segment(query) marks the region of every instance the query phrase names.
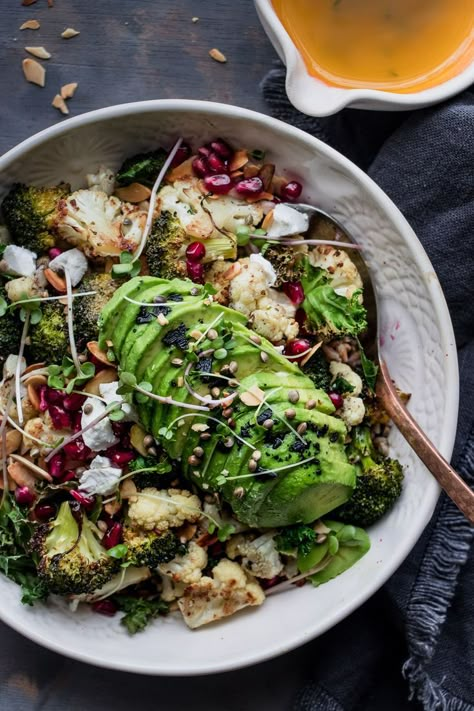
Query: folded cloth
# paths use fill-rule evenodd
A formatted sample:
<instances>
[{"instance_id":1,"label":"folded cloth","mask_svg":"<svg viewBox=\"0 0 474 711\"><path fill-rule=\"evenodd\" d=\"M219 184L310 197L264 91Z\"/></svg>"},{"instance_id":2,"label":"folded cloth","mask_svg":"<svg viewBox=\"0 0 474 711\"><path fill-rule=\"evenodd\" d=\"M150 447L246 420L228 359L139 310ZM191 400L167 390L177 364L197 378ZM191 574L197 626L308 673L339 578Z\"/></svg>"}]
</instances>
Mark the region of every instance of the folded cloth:
<instances>
[{"instance_id":1,"label":"folded cloth","mask_svg":"<svg viewBox=\"0 0 474 711\"><path fill-rule=\"evenodd\" d=\"M406 561L381 591L344 622L306 647L313 662L311 682L298 694L294 708L303 711L397 711L410 708L474 711L473 637L474 619L474 554L470 552L474 530L443 493L428 528ZM474 243L472 232L474 221L474 94L471 89L441 105L409 113L391 113L345 110L335 116L321 119L304 116L291 106L285 94L285 68L279 64L264 79L261 89L273 115L327 142L362 167L394 201L413 227L433 263L448 302L459 350L461 393L458 430L452 463L472 486L474 482Z\"/></svg>"}]
</instances>

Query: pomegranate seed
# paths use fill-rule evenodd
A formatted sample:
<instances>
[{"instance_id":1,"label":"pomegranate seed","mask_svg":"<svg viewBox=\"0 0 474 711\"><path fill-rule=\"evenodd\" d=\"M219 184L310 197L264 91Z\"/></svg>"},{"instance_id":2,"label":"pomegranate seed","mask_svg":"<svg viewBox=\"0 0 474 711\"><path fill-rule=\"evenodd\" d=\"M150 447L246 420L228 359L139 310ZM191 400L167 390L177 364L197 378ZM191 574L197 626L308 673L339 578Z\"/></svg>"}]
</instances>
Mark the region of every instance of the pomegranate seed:
<instances>
[{"instance_id":1,"label":"pomegranate seed","mask_svg":"<svg viewBox=\"0 0 474 711\"><path fill-rule=\"evenodd\" d=\"M295 315L295 319L298 324L300 327L300 329L303 328L306 321L306 315L305 311L301 308L297 308Z\"/></svg>"},{"instance_id":2,"label":"pomegranate seed","mask_svg":"<svg viewBox=\"0 0 474 711\"><path fill-rule=\"evenodd\" d=\"M76 472L73 470L68 470L61 478L61 483L62 483L76 479Z\"/></svg>"},{"instance_id":3,"label":"pomegranate seed","mask_svg":"<svg viewBox=\"0 0 474 711\"><path fill-rule=\"evenodd\" d=\"M343 405L343 398L339 393L335 392L329 392L329 397L336 409L340 409Z\"/></svg>"},{"instance_id":4,"label":"pomegranate seed","mask_svg":"<svg viewBox=\"0 0 474 711\"><path fill-rule=\"evenodd\" d=\"M298 199L300 197L302 190L302 186L300 182L294 181L289 182L281 188L280 193L281 197L285 200L290 200L290 201Z\"/></svg>"},{"instance_id":5,"label":"pomegranate seed","mask_svg":"<svg viewBox=\"0 0 474 711\"><path fill-rule=\"evenodd\" d=\"M205 245L197 241L192 243L187 247L186 252L186 257L189 262L199 262L205 257L206 251Z\"/></svg>"},{"instance_id":6,"label":"pomegranate seed","mask_svg":"<svg viewBox=\"0 0 474 711\"><path fill-rule=\"evenodd\" d=\"M65 396L63 403L64 409L70 411L78 411L82 406L86 400L86 396L75 393L70 394Z\"/></svg>"},{"instance_id":7,"label":"pomegranate seed","mask_svg":"<svg viewBox=\"0 0 474 711\"><path fill-rule=\"evenodd\" d=\"M57 257L62 253L62 250L56 247L52 247L48 252L48 255L51 260L52 260Z\"/></svg>"},{"instance_id":8,"label":"pomegranate seed","mask_svg":"<svg viewBox=\"0 0 474 711\"><path fill-rule=\"evenodd\" d=\"M252 196L262 192L263 188L263 183L261 179L257 176L242 180L236 184L235 188L237 192L241 195L246 196Z\"/></svg>"},{"instance_id":9,"label":"pomegranate seed","mask_svg":"<svg viewBox=\"0 0 474 711\"><path fill-rule=\"evenodd\" d=\"M208 156L207 161L210 169L213 173L220 174L227 173L228 169L224 161L215 153L212 153Z\"/></svg>"},{"instance_id":10,"label":"pomegranate seed","mask_svg":"<svg viewBox=\"0 0 474 711\"><path fill-rule=\"evenodd\" d=\"M284 579L281 576L277 575L272 578L268 579L260 580L260 583L263 589L268 589L275 586L277 584Z\"/></svg>"},{"instance_id":11,"label":"pomegranate seed","mask_svg":"<svg viewBox=\"0 0 474 711\"><path fill-rule=\"evenodd\" d=\"M225 160L229 160L233 154L232 148L224 140L219 138L214 141L210 144L212 150L222 158Z\"/></svg>"},{"instance_id":12,"label":"pomegranate seed","mask_svg":"<svg viewBox=\"0 0 474 711\"><path fill-rule=\"evenodd\" d=\"M128 422L119 421L117 422L112 422L112 428L115 435L121 439L121 443L126 447L130 446L129 445L129 439L128 434L132 423Z\"/></svg>"},{"instance_id":13,"label":"pomegranate seed","mask_svg":"<svg viewBox=\"0 0 474 711\"><path fill-rule=\"evenodd\" d=\"M219 174L217 175L207 176L204 178L204 182L206 189L215 194L227 194L230 190L233 184L231 178L226 174Z\"/></svg>"},{"instance_id":14,"label":"pomegranate seed","mask_svg":"<svg viewBox=\"0 0 474 711\"><path fill-rule=\"evenodd\" d=\"M303 287L300 282L288 282L283 285L283 291L294 304L298 306L303 302L305 297Z\"/></svg>"},{"instance_id":15,"label":"pomegranate seed","mask_svg":"<svg viewBox=\"0 0 474 711\"><path fill-rule=\"evenodd\" d=\"M94 505L95 501L93 497L89 497L76 490L72 490L69 492L74 499L87 510L90 510Z\"/></svg>"},{"instance_id":16,"label":"pomegranate seed","mask_svg":"<svg viewBox=\"0 0 474 711\"><path fill-rule=\"evenodd\" d=\"M120 543L122 539L122 523L114 522L107 531L104 535L101 541L103 546L108 550L114 547Z\"/></svg>"},{"instance_id":17,"label":"pomegranate seed","mask_svg":"<svg viewBox=\"0 0 474 711\"><path fill-rule=\"evenodd\" d=\"M92 602L91 606L94 612L111 617L115 615L118 610L117 605L111 600L104 599L93 603Z\"/></svg>"},{"instance_id":18,"label":"pomegranate seed","mask_svg":"<svg viewBox=\"0 0 474 711\"><path fill-rule=\"evenodd\" d=\"M64 473L64 455L60 452L52 457L48 464L48 470L50 474L54 479L58 479L62 477Z\"/></svg>"},{"instance_id":19,"label":"pomegranate seed","mask_svg":"<svg viewBox=\"0 0 474 711\"><path fill-rule=\"evenodd\" d=\"M82 429L82 411L80 411L72 413L72 429L74 433L76 433Z\"/></svg>"},{"instance_id":20,"label":"pomegranate seed","mask_svg":"<svg viewBox=\"0 0 474 711\"><path fill-rule=\"evenodd\" d=\"M48 504L38 504L34 510L35 517L39 520L44 521L48 520L53 517L56 513L56 507L52 505Z\"/></svg>"},{"instance_id":21,"label":"pomegranate seed","mask_svg":"<svg viewBox=\"0 0 474 711\"><path fill-rule=\"evenodd\" d=\"M72 426L72 422L70 414L66 412L63 408L57 405L49 405L48 411L51 417L52 422L55 429L63 429L65 428L70 429Z\"/></svg>"},{"instance_id":22,"label":"pomegranate seed","mask_svg":"<svg viewBox=\"0 0 474 711\"><path fill-rule=\"evenodd\" d=\"M205 176L209 174L210 170L205 157L202 156L197 158L192 162L192 166L194 171L198 177L204 178Z\"/></svg>"},{"instance_id":23,"label":"pomegranate seed","mask_svg":"<svg viewBox=\"0 0 474 711\"><path fill-rule=\"evenodd\" d=\"M207 158L211 153L212 152L210 147L208 146L201 146L198 150L198 154L203 157Z\"/></svg>"},{"instance_id":24,"label":"pomegranate seed","mask_svg":"<svg viewBox=\"0 0 474 711\"><path fill-rule=\"evenodd\" d=\"M108 455L111 461L112 462L120 466L123 466L127 464L135 458L135 453L131 451L116 451Z\"/></svg>"},{"instance_id":25,"label":"pomegranate seed","mask_svg":"<svg viewBox=\"0 0 474 711\"><path fill-rule=\"evenodd\" d=\"M62 405L65 397L65 393L60 390L48 387L46 393L46 398L49 404Z\"/></svg>"},{"instance_id":26,"label":"pomegranate seed","mask_svg":"<svg viewBox=\"0 0 474 711\"><path fill-rule=\"evenodd\" d=\"M173 168L179 165L189 158L191 154L191 150L188 144L183 143L179 148L176 153L174 157L170 167Z\"/></svg>"},{"instance_id":27,"label":"pomegranate seed","mask_svg":"<svg viewBox=\"0 0 474 711\"><path fill-rule=\"evenodd\" d=\"M48 408L47 395L47 391L48 389L46 385L44 385L40 387L39 395L40 397L40 403L39 408L40 412L45 412Z\"/></svg>"},{"instance_id":28,"label":"pomegranate seed","mask_svg":"<svg viewBox=\"0 0 474 711\"><path fill-rule=\"evenodd\" d=\"M16 488L14 493L16 502L21 505L31 505L35 499L35 494L26 486L21 486Z\"/></svg>"},{"instance_id":29,"label":"pomegranate seed","mask_svg":"<svg viewBox=\"0 0 474 711\"><path fill-rule=\"evenodd\" d=\"M63 449L64 452L68 458L73 460L84 461L90 458L92 453L90 449L85 444L81 436L77 438L77 439L73 441L66 444Z\"/></svg>"},{"instance_id":30,"label":"pomegranate seed","mask_svg":"<svg viewBox=\"0 0 474 711\"><path fill-rule=\"evenodd\" d=\"M302 355L311 349L311 344L309 340L303 338L299 338L288 342L284 349L283 354L287 356L291 356L293 361L297 362L301 359L292 357Z\"/></svg>"},{"instance_id":31,"label":"pomegranate seed","mask_svg":"<svg viewBox=\"0 0 474 711\"><path fill-rule=\"evenodd\" d=\"M193 282L198 283L204 283L204 266L200 263L187 261L186 264L187 272L188 276Z\"/></svg>"}]
</instances>

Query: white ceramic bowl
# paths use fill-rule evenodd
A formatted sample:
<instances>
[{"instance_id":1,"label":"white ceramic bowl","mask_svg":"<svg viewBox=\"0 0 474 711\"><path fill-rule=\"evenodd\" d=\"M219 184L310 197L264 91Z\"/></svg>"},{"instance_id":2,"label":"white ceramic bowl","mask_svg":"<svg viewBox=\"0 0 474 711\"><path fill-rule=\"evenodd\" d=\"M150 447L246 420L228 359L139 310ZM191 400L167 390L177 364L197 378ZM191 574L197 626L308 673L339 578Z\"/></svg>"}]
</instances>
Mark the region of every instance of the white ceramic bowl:
<instances>
[{"instance_id":1,"label":"white ceramic bowl","mask_svg":"<svg viewBox=\"0 0 474 711\"><path fill-rule=\"evenodd\" d=\"M421 108L440 102L458 93L469 86L474 82L474 63L456 76L434 87L420 91L407 94L370 89L349 89L330 86L309 74L302 57L274 10L271 0L255 0L256 9L266 33L287 69L286 82L286 89L289 100L302 113L312 116L326 116L331 115L347 107L374 110L397 111Z\"/></svg>"},{"instance_id":2,"label":"white ceramic bowl","mask_svg":"<svg viewBox=\"0 0 474 711\"><path fill-rule=\"evenodd\" d=\"M384 351L392 372L403 389L413 393L409 408L447 459L451 455L456 427L458 392L457 360L451 323L443 294L430 262L409 225L387 196L364 174L340 154L301 131L263 115L235 107L204 102L173 100L126 104L96 111L65 121L30 138L0 158L0 200L14 180L46 185L68 180L75 188L83 184L84 175L102 164L117 168L125 156L160 145L171 146L179 134L197 145L219 135L234 145L261 149L288 175L303 180L303 201L316 203L344 223L364 248L378 287L383 309ZM62 602L27 608L20 604L18 587L0 575L0 618L25 636L60 653L98 665L141 673L183 675L217 672L248 665L288 651L329 629L370 597L398 567L414 545L431 516L439 493L438 486L396 431L391 442L393 452L406 466L406 483L401 499L390 514L371 529L371 551L345 574L317 589L307 586L269 598L261 608L247 610L226 621L191 632L177 616L157 620L145 632L129 638L117 618L109 619L85 609L72 613Z\"/></svg>"}]
</instances>

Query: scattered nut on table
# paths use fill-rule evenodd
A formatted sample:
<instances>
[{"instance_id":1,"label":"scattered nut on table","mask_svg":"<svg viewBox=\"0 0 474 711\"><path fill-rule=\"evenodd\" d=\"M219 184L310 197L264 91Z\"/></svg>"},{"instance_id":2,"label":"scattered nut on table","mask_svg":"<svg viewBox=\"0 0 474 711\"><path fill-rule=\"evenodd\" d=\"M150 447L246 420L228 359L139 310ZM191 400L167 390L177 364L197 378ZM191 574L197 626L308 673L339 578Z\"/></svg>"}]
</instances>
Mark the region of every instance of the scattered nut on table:
<instances>
[{"instance_id":1,"label":"scattered nut on table","mask_svg":"<svg viewBox=\"0 0 474 711\"><path fill-rule=\"evenodd\" d=\"M27 58L22 61L23 72L26 79L30 82L42 87L46 86L45 85L46 70L40 63L35 60Z\"/></svg>"},{"instance_id":2,"label":"scattered nut on table","mask_svg":"<svg viewBox=\"0 0 474 711\"><path fill-rule=\"evenodd\" d=\"M211 58L220 63L226 63L227 59L225 55L218 49L214 48L209 51L209 56L210 54Z\"/></svg>"},{"instance_id":3,"label":"scattered nut on table","mask_svg":"<svg viewBox=\"0 0 474 711\"><path fill-rule=\"evenodd\" d=\"M72 28L66 28L61 34L61 38L68 39L74 37L80 34L80 32Z\"/></svg>"},{"instance_id":4,"label":"scattered nut on table","mask_svg":"<svg viewBox=\"0 0 474 711\"><path fill-rule=\"evenodd\" d=\"M67 84L62 86L60 92L61 97L64 99L72 98L74 95L78 85L78 83L69 83Z\"/></svg>"},{"instance_id":5,"label":"scattered nut on table","mask_svg":"<svg viewBox=\"0 0 474 711\"><path fill-rule=\"evenodd\" d=\"M25 22L21 25L19 29L22 30L29 29L33 30L37 30L40 28L40 24L38 20L33 19Z\"/></svg>"},{"instance_id":6,"label":"scattered nut on table","mask_svg":"<svg viewBox=\"0 0 474 711\"><path fill-rule=\"evenodd\" d=\"M47 59L51 58L52 55L42 46L36 47L37 46L33 47L29 46L31 47L24 47L27 52L40 59Z\"/></svg>"}]
</instances>

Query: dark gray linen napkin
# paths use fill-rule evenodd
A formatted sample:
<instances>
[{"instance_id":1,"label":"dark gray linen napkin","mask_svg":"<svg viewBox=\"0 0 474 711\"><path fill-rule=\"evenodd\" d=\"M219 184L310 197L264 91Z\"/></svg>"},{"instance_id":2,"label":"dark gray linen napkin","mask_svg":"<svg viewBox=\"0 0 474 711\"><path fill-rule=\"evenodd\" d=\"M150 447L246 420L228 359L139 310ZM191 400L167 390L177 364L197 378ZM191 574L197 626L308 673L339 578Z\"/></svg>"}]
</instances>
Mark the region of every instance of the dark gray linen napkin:
<instances>
[{"instance_id":1,"label":"dark gray linen napkin","mask_svg":"<svg viewBox=\"0 0 474 711\"><path fill-rule=\"evenodd\" d=\"M313 661L310 681L299 694L294 707L300 711L399 711L410 708L453 711L474 711L474 554L471 548L474 531L446 496L442 495L431 523L407 560L381 591L351 617L305 648ZM408 219L424 246L441 281L453 321L459 355L461 379L459 423L452 463L473 487L474 483L474 93L470 90L439 106L410 113L390 113L346 110L333 117L318 119L302 115L289 104L284 88L285 70L280 64L266 76L261 89L273 115L320 138L353 160L381 186Z\"/></svg>"}]
</instances>

